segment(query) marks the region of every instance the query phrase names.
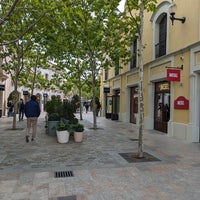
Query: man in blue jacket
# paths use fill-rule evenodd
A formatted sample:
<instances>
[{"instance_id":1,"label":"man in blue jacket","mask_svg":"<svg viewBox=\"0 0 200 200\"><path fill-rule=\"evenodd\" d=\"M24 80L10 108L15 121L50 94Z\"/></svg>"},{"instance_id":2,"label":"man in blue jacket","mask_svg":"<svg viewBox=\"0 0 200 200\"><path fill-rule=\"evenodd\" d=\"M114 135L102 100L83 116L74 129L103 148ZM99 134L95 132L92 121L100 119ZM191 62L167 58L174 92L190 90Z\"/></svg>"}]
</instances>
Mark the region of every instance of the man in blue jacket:
<instances>
[{"instance_id":1,"label":"man in blue jacket","mask_svg":"<svg viewBox=\"0 0 200 200\"><path fill-rule=\"evenodd\" d=\"M24 109L25 116L27 117L27 121L26 136L26 142L29 142L30 130L32 126L32 139L31 139L33 142L36 137L37 121L37 120L39 116L41 111L40 108L39 103L35 100L37 99L35 95L32 95L31 98L31 100L26 103Z\"/></svg>"}]
</instances>

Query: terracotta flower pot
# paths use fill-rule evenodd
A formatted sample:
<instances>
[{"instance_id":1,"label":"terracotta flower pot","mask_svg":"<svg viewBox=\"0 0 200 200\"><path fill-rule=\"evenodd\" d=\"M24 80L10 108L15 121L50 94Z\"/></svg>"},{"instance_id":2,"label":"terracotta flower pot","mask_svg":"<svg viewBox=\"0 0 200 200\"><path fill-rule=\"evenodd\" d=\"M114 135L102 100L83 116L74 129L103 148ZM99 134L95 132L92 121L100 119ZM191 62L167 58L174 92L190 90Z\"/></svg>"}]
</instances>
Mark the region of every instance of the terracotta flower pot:
<instances>
[{"instance_id":1,"label":"terracotta flower pot","mask_svg":"<svg viewBox=\"0 0 200 200\"><path fill-rule=\"evenodd\" d=\"M74 132L74 141L77 142L82 142L83 140L83 132Z\"/></svg>"}]
</instances>

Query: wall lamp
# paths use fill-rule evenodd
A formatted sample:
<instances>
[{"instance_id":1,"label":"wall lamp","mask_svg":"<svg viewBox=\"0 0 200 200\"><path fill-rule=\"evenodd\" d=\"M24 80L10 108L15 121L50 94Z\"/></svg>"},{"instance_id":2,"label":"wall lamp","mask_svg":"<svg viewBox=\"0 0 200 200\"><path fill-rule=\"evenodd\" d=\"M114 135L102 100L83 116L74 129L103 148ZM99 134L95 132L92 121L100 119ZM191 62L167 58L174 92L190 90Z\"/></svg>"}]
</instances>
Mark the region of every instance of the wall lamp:
<instances>
[{"instance_id":1,"label":"wall lamp","mask_svg":"<svg viewBox=\"0 0 200 200\"><path fill-rule=\"evenodd\" d=\"M176 4L172 3L174 4L171 4L169 8L170 18L172 22L172 26L173 25L175 20L181 21L183 24L186 20L186 17L178 18L175 17Z\"/></svg>"}]
</instances>

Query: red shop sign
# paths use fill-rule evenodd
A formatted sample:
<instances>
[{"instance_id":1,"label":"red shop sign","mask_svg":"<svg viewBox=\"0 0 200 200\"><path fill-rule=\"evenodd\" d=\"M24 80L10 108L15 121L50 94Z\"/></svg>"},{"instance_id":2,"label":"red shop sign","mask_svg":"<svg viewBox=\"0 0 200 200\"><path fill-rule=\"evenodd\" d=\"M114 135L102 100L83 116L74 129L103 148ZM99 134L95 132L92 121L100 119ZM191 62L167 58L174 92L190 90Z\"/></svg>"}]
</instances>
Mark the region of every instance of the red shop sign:
<instances>
[{"instance_id":1,"label":"red shop sign","mask_svg":"<svg viewBox=\"0 0 200 200\"><path fill-rule=\"evenodd\" d=\"M180 70L178 69L167 69L167 81L171 81L180 82Z\"/></svg>"},{"instance_id":2,"label":"red shop sign","mask_svg":"<svg viewBox=\"0 0 200 200\"><path fill-rule=\"evenodd\" d=\"M183 96L179 96L174 102L174 108L177 109L189 109L189 100L188 100Z\"/></svg>"}]
</instances>

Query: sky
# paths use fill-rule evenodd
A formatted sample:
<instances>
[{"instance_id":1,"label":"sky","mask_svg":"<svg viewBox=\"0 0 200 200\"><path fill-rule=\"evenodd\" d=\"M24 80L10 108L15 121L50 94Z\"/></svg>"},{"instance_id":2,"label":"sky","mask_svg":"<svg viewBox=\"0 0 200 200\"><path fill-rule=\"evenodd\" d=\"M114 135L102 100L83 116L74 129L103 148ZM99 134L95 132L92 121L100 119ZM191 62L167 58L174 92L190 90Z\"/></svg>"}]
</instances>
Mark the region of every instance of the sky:
<instances>
[{"instance_id":1,"label":"sky","mask_svg":"<svg viewBox=\"0 0 200 200\"><path fill-rule=\"evenodd\" d=\"M121 0L119 7L120 11L123 11L124 9L124 5L126 0Z\"/></svg>"}]
</instances>

